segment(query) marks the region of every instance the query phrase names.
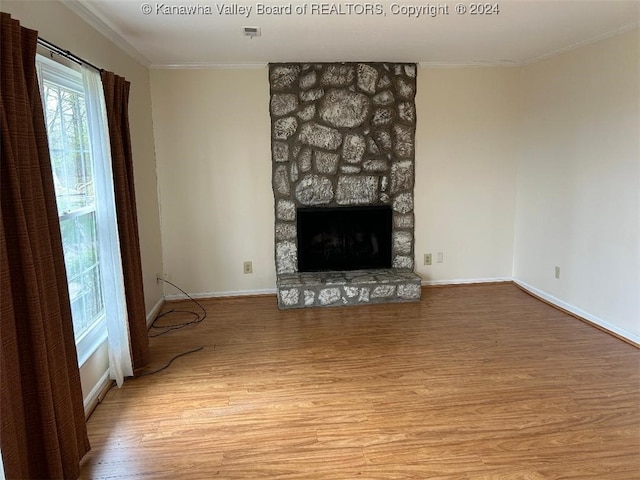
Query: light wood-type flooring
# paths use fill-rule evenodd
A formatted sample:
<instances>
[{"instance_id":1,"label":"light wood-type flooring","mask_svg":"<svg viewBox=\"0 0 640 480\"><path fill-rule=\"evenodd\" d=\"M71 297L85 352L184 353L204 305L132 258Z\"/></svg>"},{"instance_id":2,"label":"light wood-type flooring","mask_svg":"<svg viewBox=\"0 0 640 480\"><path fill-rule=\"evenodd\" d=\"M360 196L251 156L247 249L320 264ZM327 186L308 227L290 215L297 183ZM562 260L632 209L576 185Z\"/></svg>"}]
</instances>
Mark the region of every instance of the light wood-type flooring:
<instances>
[{"instance_id":1,"label":"light wood-type flooring","mask_svg":"<svg viewBox=\"0 0 640 480\"><path fill-rule=\"evenodd\" d=\"M640 350L537 300L510 283L500 284L424 288L421 303L278 311L275 296L204 300L208 316L204 322L152 339L152 362L147 371L160 367L176 354L202 346L202 350L177 359L168 369L154 375L127 380L122 388L112 388L87 422L92 449L82 462L82 478L137 479L590 479L640 479ZM192 319L188 314L174 314L159 321L165 324ZM164 308L198 309L186 302L166 304Z\"/></svg>"}]
</instances>

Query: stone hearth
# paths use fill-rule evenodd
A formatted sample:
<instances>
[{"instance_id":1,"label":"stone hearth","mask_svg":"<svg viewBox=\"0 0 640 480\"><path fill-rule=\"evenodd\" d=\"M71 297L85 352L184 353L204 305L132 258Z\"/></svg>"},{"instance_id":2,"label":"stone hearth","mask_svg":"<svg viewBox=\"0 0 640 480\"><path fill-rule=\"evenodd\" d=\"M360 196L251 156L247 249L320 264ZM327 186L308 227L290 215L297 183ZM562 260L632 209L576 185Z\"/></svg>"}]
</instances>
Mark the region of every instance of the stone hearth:
<instances>
[{"instance_id":1,"label":"stone hearth","mask_svg":"<svg viewBox=\"0 0 640 480\"><path fill-rule=\"evenodd\" d=\"M281 308L292 308L322 306L338 306L377 303L417 301L421 298L421 278L412 272L406 272L396 269L377 269L336 272L322 272L283 274L278 276L277 284L278 288L278 300Z\"/></svg>"},{"instance_id":2,"label":"stone hearth","mask_svg":"<svg viewBox=\"0 0 640 480\"><path fill-rule=\"evenodd\" d=\"M282 308L415 300L420 298L420 277L413 273L414 239L414 223L413 200L414 172L416 65L403 63L345 63L295 64L270 64L269 71L271 94L270 107L272 130L272 181L275 203L275 257L279 304ZM335 207L357 205L391 205L393 212L391 269L351 272L298 273L296 209L304 207Z\"/></svg>"}]
</instances>

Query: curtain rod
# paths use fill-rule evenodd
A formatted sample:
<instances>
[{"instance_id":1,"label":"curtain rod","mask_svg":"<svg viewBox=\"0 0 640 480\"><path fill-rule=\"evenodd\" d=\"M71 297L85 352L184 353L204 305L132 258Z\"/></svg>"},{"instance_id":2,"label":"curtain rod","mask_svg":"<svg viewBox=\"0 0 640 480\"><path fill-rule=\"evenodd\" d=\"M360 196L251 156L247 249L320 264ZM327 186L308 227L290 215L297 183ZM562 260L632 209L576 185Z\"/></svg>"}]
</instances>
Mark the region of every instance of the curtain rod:
<instances>
[{"instance_id":1,"label":"curtain rod","mask_svg":"<svg viewBox=\"0 0 640 480\"><path fill-rule=\"evenodd\" d=\"M37 43L47 49L53 53L63 56L80 65L83 64L92 68L99 72L103 72L104 70L98 67L78 56L72 53L68 50L65 50L58 46L38 36Z\"/></svg>"}]
</instances>

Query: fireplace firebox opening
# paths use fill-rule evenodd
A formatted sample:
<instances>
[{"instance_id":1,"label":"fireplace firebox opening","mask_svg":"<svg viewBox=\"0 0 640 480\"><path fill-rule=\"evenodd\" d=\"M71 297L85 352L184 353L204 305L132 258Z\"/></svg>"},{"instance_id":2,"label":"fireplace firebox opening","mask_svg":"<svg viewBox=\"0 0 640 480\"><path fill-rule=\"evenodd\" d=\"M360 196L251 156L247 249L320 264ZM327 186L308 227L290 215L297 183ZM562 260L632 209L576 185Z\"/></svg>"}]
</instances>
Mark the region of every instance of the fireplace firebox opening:
<instances>
[{"instance_id":1,"label":"fireplace firebox opening","mask_svg":"<svg viewBox=\"0 0 640 480\"><path fill-rule=\"evenodd\" d=\"M297 209L298 258L298 272L337 271L390 268L392 261L392 210L390 206L378 206L302 208Z\"/></svg>"}]
</instances>

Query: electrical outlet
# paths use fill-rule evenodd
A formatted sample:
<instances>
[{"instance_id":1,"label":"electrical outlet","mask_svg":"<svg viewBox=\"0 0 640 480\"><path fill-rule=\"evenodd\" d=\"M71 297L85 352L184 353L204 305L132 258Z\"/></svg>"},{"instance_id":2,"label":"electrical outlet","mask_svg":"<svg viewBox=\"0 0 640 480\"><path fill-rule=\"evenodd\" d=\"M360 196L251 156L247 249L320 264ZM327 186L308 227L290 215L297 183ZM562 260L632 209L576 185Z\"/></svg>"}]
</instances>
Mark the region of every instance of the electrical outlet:
<instances>
[{"instance_id":1,"label":"electrical outlet","mask_svg":"<svg viewBox=\"0 0 640 480\"><path fill-rule=\"evenodd\" d=\"M555 266L555 278L558 279L560 278L560 268L559 266Z\"/></svg>"},{"instance_id":2,"label":"electrical outlet","mask_svg":"<svg viewBox=\"0 0 640 480\"><path fill-rule=\"evenodd\" d=\"M443 263L443 252L437 252L437 258L436 262L439 263Z\"/></svg>"},{"instance_id":3,"label":"electrical outlet","mask_svg":"<svg viewBox=\"0 0 640 480\"><path fill-rule=\"evenodd\" d=\"M244 274L251 274L253 273L252 268L252 262L250 261L245 261L243 264L243 270Z\"/></svg>"},{"instance_id":4,"label":"electrical outlet","mask_svg":"<svg viewBox=\"0 0 640 480\"><path fill-rule=\"evenodd\" d=\"M432 265L432 254L428 253L429 254L424 254L424 265Z\"/></svg>"},{"instance_id":5,"label":"electrical outlet","mask_svg":"<svg viewBox=\"0 0 640 480\"><path fill-rule=\"evenodd\" d=\"M161 281L163 280L167 280L168 278L168 274L162 273L156 273L156 280L158 284L164 283Z\"/></svg>"}]
</instances>

